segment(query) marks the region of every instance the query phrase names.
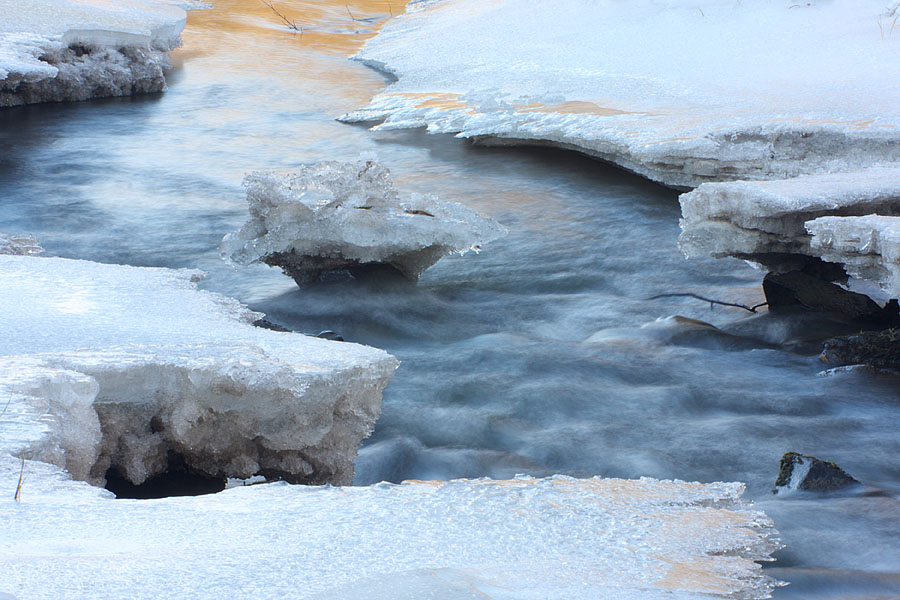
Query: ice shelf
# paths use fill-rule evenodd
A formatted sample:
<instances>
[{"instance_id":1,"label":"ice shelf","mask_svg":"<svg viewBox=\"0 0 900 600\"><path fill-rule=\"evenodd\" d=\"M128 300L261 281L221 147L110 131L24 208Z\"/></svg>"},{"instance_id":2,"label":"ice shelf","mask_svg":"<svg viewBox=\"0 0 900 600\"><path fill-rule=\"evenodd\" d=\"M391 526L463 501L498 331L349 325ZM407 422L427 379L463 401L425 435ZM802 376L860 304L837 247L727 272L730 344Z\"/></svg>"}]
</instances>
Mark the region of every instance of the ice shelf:
<instances>
[{"instance_id":1,"label":"ice shelf","mask_svg":"<svg viewBox=\"0 0 900 600\"><path fill-rule=\"evenodd\" d=\"M244 180L251 219L239 231L226 235L219 248L223 259L239 266L261 262L280 267L301 286L330 271L389 265L411 280L417 280L421 273L445 255L479 249L480 245L504 235L506 230L496 222L458 203L439 201L433 196L414 193L404 200L393 187L388 170L376 161L362 160L352 163L326 162L305 166L296 173L283 175L273 172L253 173Z\"/></svg>"},{"instance_id":2,"label":"ice shelf","mask_svg":"<svg viewBox=\"0 0 900 600\"><path fill-rule=\"evenodd\" d=\"M0 107L48 101L65 101L159 91L165 88L164 69L168 67L168 52L181 45L180 34L185 24L185 7L196 7L193 2L173 0L0 0L3 18L0 22Z\"/></svg>"},{"instance_id":3,"label":"ice shelf","mask_svg":"<svg viewBox=\"0 0 900 600\"><path fill-rule=\"evenodd\" d=\"M174 456L194 471L218 477L246 477L260 473L297 482L347 484L352 481L353 463L361 440L369 435L380 412L382 392L398 363L391 355L376 349L254 327L251 323L261 316L230 298L196 289L199 271L131 267L57 258L0 255L0 408L7 406L0 424L0 455L20 455L64 467L74 478L102 485L110 468L135 485L164 472Z\"/></svg>"},{"instance_id":4,"label":"ice shelf","mask_svg":"<svg viewBox=\"0 0 900 600\"><path fill-rule=\"evenodd\" d=\"M731 256L757 262L776 272L802 267L805 257L814 257L843 266L850 276L878 282L891 297L896 297L900 289L894 281L893 273L900 250L894 217L900 215L900 167L873 167L852 171L803 176L785 180L707 183L680 197L682 212L680 246L686 256Z\"/></svg>"},{"instance_id":5,"label":"ice shelf","mask_svg":"<svg viewBox=\"0 0 900 600\"><path fill-rule=\"evenodd\" d=\"M896 61L900 35L892 26L898 7L883 0L835 0L828 2L701 0L689 3L651 0L562 0L556 3L539 0L431 0L410 3L406 13L389 21L355 58L398 78L364 108L341 117L346 122L378 121L377 129L422 127L491 143L537 143L575 149L616 164L666 185L688 189L709 181L785 178L804 174L859 168L881 162L900 162L900 61Z\"/></svg>"},{"instance_id":6,"label":"ice shelf","mask_svg":"<svg viewBox=\"0 0 900 600\"><path fill-rule=\"evenodd\" d=\"M773 585L757 563L779 547L769 518L742 502L743 485L734 483L703 484L653 480L575 479L565 477L378 484L367 487L306 487L279 483L238 487L214 495L153 500L111 500L107 492L65 479L61 471L45 463L27 462L20 504L12 500L20 466L11 456L0 459L0 519L5 525L0 546L1 590L23 600L125 597L136 599L179 598L334 599L399 600L483 598L592 600L613 597L624 600L695 600L703 598L765 599Z\"/></svg>"}]
</instances>

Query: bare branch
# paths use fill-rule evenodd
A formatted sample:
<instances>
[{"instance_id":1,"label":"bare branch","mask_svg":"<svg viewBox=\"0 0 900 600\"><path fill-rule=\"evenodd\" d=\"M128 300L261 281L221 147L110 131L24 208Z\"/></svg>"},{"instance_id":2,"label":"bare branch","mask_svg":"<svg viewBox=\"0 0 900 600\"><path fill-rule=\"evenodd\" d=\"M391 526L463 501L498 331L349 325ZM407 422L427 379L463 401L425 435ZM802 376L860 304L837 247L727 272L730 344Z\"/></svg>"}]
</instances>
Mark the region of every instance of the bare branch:
<instances>
[{"instance_id":1,"label":"bare branch","mask_svg":"<svg viewBox=\"0 0 900 600\"><path fill-rule=\"evenodd\" d=\"M281 20L287 27L302 34L303 32L302 27L298 26L295 21L290 20L286 16L276 9L274 5L267 0L261 0L262 3L273 11Z\"/></svg>"},{"instance_id":2,"label":"bare branch","mask_svg":"<svg viewBox=\"0 0 900 600\"><path fill-rule=\"evenodd\" d=\"M20 501L21 490L22 486L24 473L25 463L25 453L24 449L21 453L21 468L15 493L14 498L15 501Z\"/></svg>"},{"instance_id":3,"label":"bare branch","mask_svg":"<svg viewBox=\"0 0 900 600\"><path fill-rule=\"evenodd\" d=\"M720 305L733 307L743 309L753 313L757 313L757 309L767 305L767 302L760 303L752 306L748 306L743 304L726 302L704 297L694 293L668 293L652 296L646 300L653 300L661 298L674 297L690 297L710 303L710 308L712 309L714 305Z\"/></svg>"}]
</instances>

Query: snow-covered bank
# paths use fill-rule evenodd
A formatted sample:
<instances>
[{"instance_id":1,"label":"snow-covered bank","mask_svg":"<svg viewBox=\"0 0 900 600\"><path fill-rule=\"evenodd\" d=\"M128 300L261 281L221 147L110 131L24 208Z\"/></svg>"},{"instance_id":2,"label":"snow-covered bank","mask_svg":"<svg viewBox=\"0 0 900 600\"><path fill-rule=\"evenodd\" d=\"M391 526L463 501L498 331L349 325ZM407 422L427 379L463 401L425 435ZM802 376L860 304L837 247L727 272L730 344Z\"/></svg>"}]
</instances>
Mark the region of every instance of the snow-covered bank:
<instances>
[{"instance_id":1,"label":"snow-covered bank","mask_svg":"<svg viewBox=\"0 0 900 600\"><path fill-rule=\"evenodd\" d=\"M218 477L247 477L259 472L296 481L344 484L352 480L354 459L361 440L370 434L380 411L382 393L398 362L382 350L257 328L250 324L261 316L227 297L196 289L199 272L111 265L67 259L1 255L0 266L0 399L8 406L0 423L0 451L65 467L74 477L102 485L109 468L135 484L166 471L171 460L183 461L189 469Z\"/></svg>"},{"instance_id":2,"label":"snow-covered bank","mask_svg":"<svg viewBox=\"0 0 900 600\"><path fill-rule=\"evenodd\" d=\"M346 121L381 121L380 129L416 127L502 143L545 143L583 151L670 186L694 187L706 181L780 178L900 161L900 66L900 27L892 27L897 11L882 0L837 0L826 2L702 0L689 3L643 0L630 2L571 0L550 3L537 0L437 0L410 3L407 13L388 22L377 36L368 42L356 58L399 78L365 108L341 117Z\"/></svg>"},{"instance_id":3,"label":"snow-covered bank","mask_svg":"<svg viewBox=\"0 0 900 600\"><path fill-rule=\"evenodd\" d=\"M888 297L900 297L897 275L900 270L900 239L895 217L900 215L900 168L874 167L868 169L761 182L745 181L703 184L695 190L680 197L683 216L679 243L686 256L731 256L754 261L775 272L802 268L810 256L841 265L850 276L873 281L879 284Z\"/></svg>"},{"instance_id":4,"label":"snow-covered bank","mask_svg":"<svg viewBox=\"0 0 900 600\"><path fill-rule=\"evenodd\" d=\"M244 180L251 219L238 231L225 236L220 249L223 259L234 264L247 265L260 262L279 267L300 286L330 271L389 265L414 282L427 269L448 253L464 253L505 234L505 228L459 203L440 201L432 195L412 194L404 201L393 186L388 169L375 161L361 160L353 163L324 162L304 167L297 173L282 175L275 173L253 173Z\"/></svg>"},{"instance_id":5,"label":"snow-covered bank","mask_svg":"<svg viewBox=\"0 0 900 600\"><path fill-rule=\"evenodd\" d=\"M593 600L597 598L693 600L700 598L765 598L772 585L753 560L765 560L776 547L769 518L740 501L743 485L567 478L425 482L337 488L273 484L234 488L211 496L136 501L107 499L102 491L62 479L57 469L42 463L27 463L21 504L11 500L20 467L9 457L0 460L0 513L5 535L0 545L1 591L22 599L123 597L134 598L351 598L377 600L460 599L467 598Z\"/></svg>"},{"instance_id":6,"label":"snow-covered bank","mask_svg":"<svg viewBox=\"0 0 900 600\"><path fill-rule=\"evenodd\" d=\"M165 88L164 69L168 67L168 52L181 45L180 34L185 24L185 7L195 7L192 1L164 0L92 0L88 2L73 0L0 0L3 18L0 22L0 107L50 101L76 101L96 97L117 96L159 91Z\"/></svg>"}]
</instances>

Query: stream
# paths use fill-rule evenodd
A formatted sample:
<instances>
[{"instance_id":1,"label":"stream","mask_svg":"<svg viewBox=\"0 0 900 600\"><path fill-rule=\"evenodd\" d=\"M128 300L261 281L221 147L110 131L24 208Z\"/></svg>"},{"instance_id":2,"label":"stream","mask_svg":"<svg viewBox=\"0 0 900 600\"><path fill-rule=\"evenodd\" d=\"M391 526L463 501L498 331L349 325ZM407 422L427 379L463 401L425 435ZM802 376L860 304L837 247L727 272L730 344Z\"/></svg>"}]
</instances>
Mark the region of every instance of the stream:
<instances>
[{"instance_id":1,"label":"stream","mask_svg":"<svg viewBox=\"0 0 900 600\"><path fill-rule=\"evenodd\" d=\"M347 58L401 2L279 2L304 31L288 31L270 9L257 1L215 0L216 9L190 12L183 47L174 53L168 92L150 96L19 107L0 111L0 232L35 234L50 255L132 265L200 268L209 274L201 286L239 299L281 325L309 334L331 329L347 340L386 349L403 362L384 394L383 413L357 460L356 483L466 477L508 478L518 473L747 482L747 497L774 520L786 546L767 569L793 585L776 590L775 598L879 599L900 597L900 378L852 372L823 376L816 350L826 335L853 332L853 326L806 314L756 314L681 297L647 299L658 294L685 292L746 304L762 303L761 272L738 260L685 260L678 250L678 193L573 152L538 148L488 148L419 130L375 132L333 118L363 105L387 83L383 76ZM397 188L461 202L502 222L510 233L475 253L444 258L415 284L392 278L326 281L300 290L276 269L263 266L235 269L218 259L217 242L247 219L242 177L253 170L287 169L322 160L353 160L374 155L391 170ZM834 461L867 486L864 490L833 495L771 494L781 455L791 450ZM709 328L673 315L714 324Z\"/></svg>"}]
</instances>

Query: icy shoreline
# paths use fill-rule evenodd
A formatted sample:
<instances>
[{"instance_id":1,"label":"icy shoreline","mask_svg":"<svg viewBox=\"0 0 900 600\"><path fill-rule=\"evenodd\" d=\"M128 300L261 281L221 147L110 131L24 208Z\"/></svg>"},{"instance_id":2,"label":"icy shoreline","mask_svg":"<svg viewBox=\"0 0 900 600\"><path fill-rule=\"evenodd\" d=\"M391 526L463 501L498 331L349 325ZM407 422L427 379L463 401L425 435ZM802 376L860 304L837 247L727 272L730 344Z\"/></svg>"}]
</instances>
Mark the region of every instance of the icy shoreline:
<instances>
[{"instance_id":1,"label":"icy shoreline","mask_svg":"<svg viewBox=\"0 0 900 600\"><path fill-rule=\"evenodd\" d=\"M375 129L427 127L429 131L496 143L541 143L574 149L614 163L670 187L692 188L709 181L785 178L803 174L865 167L875 163L900 161L900 110L895 100L900 90L900 67L894 57L900 35L888 35L878 23L890 24L894 14L881 0L839 0L823 5L707 0L687 6L569 0L563 3L458 0L410 3L407 13L390 21L354 58L398 78L364 108L341 117L346 122L382 121Z\"/></svg>"},{"instance_id":2,"label":"icy shoreline","mask_svg":"<svg viewBox=\"0 0 900 600\"><path fill-rule=\"evenodd\" d=\"M153 500L110 500L98 489L66 481L57 469L42 463L30 464L21 503L1 502L0 513L8 537L0 547L0 562L5 574L0 590L21 599L121 597L136 598L367 598L373 600L488 597L503 599L585 600L613 596L624 599L767 598L774 584L757 564L780 546L767 516L744 505L741 484L555 477L382 484L366 487L316 487L273 484L240 487L210 496ZM19 468L15 460L0 458L0 495L11 498Z\"/></svg>"},{"instance_id":3,"label":"icy shoreline","mask_svg":"<svg viewBox=\"0 0 900 600\"><path fill-rule=\"evenodd\" d=\"M0 28L0 108L42 102L78 101L99 97L118 96L161 91L166 85L164 70L169 67L168 52L181 45L180 34L185 25L186 15L183 7L197 7L192 2L172 0L128 0L84 2L69 0L50 0L18 2L13 0L0 0L4 18Z\"/></svg>"},{"instance_id":4,"label":"icy shoreline","mask_svg":"<svg viewBox=\"0 0 900 600\"><path fill-rule=\"evenodd\" d=\"M73 477L102 486L110 470L136 485L166 472L175 460L193 471L214 477L248 477L259 474L296 482L346 484L352 482L354 457L363 438L369 435L380 412L381 394L398 363L391 355L377 349L261 329L250 324L260 316L231 299L196 289L199 272L119 266L66 259L0 255L0 303L7 308L0 315L0 395L9 401L0 432L0 447L4 454L20 454L65 468Z\"/></svg>"}]
</instances>

